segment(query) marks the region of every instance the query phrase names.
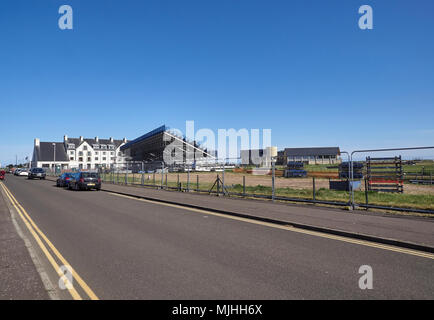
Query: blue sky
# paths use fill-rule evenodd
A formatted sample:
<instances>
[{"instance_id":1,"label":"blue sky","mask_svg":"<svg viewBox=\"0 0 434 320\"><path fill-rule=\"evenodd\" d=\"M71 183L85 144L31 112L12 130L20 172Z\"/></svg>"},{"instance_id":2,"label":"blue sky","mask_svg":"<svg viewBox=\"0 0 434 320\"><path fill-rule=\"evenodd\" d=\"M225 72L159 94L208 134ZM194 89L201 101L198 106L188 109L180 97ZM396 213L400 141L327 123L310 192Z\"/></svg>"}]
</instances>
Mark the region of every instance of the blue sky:
<instances>
[{"instance_id":1,"label":"blue sky","mask_svg":"<svg viewBox=\"0 0 434 320\"><path fill-rule=\"evenodd\" d=\"M69 136L134 138L162 124L184 130L186 120L194 120L196 128L248 128L272 128L272 143L280 147L323 146L339 146L344 149L434 145L434 2L430 0L400 1L306 0L151 0L141 1L85 0L39 1L5 0L0 2L0 107L2 113L0 163L5 164L31 155L35 136L44 141L61 140L65 133ZM74 30L58 29L58 8L63 4L70 4L74 11ZM364 4L372 5L374 13L374 30L358 29L358 8Z\"/></svg>"}]
</instances>

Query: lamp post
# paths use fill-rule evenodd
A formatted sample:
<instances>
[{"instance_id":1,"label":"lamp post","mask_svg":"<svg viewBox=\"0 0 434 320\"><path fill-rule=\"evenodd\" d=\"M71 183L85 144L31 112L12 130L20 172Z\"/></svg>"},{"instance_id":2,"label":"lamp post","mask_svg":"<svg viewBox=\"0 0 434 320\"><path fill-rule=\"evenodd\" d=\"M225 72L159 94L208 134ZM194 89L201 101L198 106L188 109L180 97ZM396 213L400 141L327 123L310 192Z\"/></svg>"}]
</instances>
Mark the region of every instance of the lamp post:
<instances>
[{"instance_id":1,"label":"lamp post","mask_svg":"<svg viewBox=\"0 0 434 320\"><path fill-rule=\"evenodd\" d=\"M54 143L52 143L53 147L53 152L54 156L53 161L54 159L53 164L54 174L56 174L56 160L55 156L56 158L55 148L56 144Z\"/></svg>"}]
</instances>

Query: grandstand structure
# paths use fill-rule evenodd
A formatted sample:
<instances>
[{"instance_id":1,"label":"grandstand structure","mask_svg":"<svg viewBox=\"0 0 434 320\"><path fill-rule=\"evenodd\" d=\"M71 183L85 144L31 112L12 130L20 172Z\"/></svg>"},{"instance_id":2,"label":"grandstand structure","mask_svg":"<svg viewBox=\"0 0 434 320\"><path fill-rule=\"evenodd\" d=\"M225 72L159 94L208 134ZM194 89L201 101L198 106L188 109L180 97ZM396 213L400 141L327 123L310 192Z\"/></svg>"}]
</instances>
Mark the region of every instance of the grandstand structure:
<instances>
[{"instance_id":1,"label":"grandstand structure","mask_svg":"<svg viewBox=\"0 0 434 320\"><path fill-rule=\"evenodd\" d=\"M207 171L212 169L217 165L216 152L208 150L195 141L190 141L184 136L179 136L165 125L163 125L125 144L121 147L121 151L125 154L130 164L140 165L144 171L151 171L166 168L170 171L176 171L183 170L187 168L199 171L202 170ZM173 161L166 162L169 157Z\"/></svg>"}]
</instances>

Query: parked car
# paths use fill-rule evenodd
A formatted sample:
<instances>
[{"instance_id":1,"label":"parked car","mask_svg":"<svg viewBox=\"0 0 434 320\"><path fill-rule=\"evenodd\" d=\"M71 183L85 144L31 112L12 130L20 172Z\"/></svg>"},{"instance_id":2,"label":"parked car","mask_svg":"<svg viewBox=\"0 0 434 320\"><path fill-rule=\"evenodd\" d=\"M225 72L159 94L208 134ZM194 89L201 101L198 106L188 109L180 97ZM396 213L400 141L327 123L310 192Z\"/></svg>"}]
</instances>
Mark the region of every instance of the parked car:
<instances>
[{"instance_id":1,"label":"parked car","mask_svg":"<svg viewBox=\"0 0 434 320\"><path fill-rule=\"evenodd\" d=\"M4 180L5 178L5 172L6 174L5 170L0 170L0 180Z\"/></svg>"},{"instance_id":2,"label":"parked car","mask_svg":"<svg viewBox=\"0 0 434 320\"><path fill-rule=\"evenodd\" d=\"M44 179L45 181L46 174L44 169L43 168L39 168L35 167L36 168L31 168L28 174L28 179L35 179L33 178Z\"/></svg>"},{"instance_id":3,"label":"parked car","mask_svg":"<svg viewBox=\"0 0 434 320\"><path fill-rule=\"evenodd\" d=\"M28 171L22 168L19 168L21 169L17 169L15 172L15 175L20 176L28 176Z\"/></svg>"},{"instance_id":4,"label":"parked car","mask_svg":"<svg viewBox=\"0 0 434 320\"><path fill-rule=\"evenodd\" d=\"M17 175L22 176L28 176L29 172L25 169L24 169Z\"/></svg>"},{"instance_id":5,"label":"parked car","mask_svg":"<svg viewBox=\"0 0 434 320\"><path fill-rule=\"evenodd\" d=\"M101 188L101 180L100 176L98 172L88 172L84 171L86 172L80 172L72 174L69 181L68 187L69 189L78 190L85 190L96 189L98 192Z\"/></svg>"},{"instance_id":6,"label":"parked car","mask_svg":"<svg viewBox=\"0 0 434 320\"><path fill-rule=\"evenodd\" d=\"M69 172L65 173L61 174L56 181L56 186L59 187L69 187L69 182L73 173Z\"/></svg>"}]
</instances>

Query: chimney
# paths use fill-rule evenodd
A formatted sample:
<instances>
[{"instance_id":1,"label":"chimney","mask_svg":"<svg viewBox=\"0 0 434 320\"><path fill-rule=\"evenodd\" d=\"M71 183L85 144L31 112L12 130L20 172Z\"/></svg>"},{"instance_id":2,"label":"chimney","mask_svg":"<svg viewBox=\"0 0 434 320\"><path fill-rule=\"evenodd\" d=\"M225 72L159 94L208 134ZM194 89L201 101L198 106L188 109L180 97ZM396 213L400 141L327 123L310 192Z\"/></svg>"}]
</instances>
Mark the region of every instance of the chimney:
<instances>
[{"instance_id":1,"label":"chimney","mask_svg":"<svg viewBox=\"0 0 434 320\"><path fill-rule=\"evenodd\" d=\"M123 141L124 144L125 142L126 144L127 140L124 136Z\"/></svg>"},{"instance_id":2,"label":"chimney","mask_svg":"<svg viewBox=\"0 0 434 320\"><path fill-rule=\"evenodd\" d=\"M66 135L64 135L64 142L67 142L68 140L68 136Z\"/></svg>"},{"instance_id":3,"label":"chimney","mask_svg":"<svg viewBox=\"0 0 434 320\"><path fill-rule=\"evenodd\" d=\"M95 140L98 144L99 140L98 136L97 135L95 138Z\"/></svg>"},{"instance_id":4,"label":"chimney","mask_svg":"<svg viewBox=\"0 0 434 320\"><path fill-rule=\"evenodd\" d=\"M111 136L109 139L112 144L113 142L113 138Z\"/></svg>"},{"instance_id":5,"label":"chimney","mask_svg":"<svg viewBox=\"0 0 434 320\"><path fill-rule=\"evenodd\" d=\"M83 136L80 136L79 138L81 143L83 140Z\"/></svg>"},{"instance_id":6,"label":"chimney","mask_svg":"<svg viewBox=\"0 0 434 320\"><path fill-rule=\"evenodd\" d=\"M40 144L40 139L39 138L35 138L34 141L34 146L39 146Z\"/></svg>"}]
</instances>

